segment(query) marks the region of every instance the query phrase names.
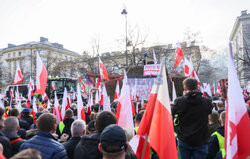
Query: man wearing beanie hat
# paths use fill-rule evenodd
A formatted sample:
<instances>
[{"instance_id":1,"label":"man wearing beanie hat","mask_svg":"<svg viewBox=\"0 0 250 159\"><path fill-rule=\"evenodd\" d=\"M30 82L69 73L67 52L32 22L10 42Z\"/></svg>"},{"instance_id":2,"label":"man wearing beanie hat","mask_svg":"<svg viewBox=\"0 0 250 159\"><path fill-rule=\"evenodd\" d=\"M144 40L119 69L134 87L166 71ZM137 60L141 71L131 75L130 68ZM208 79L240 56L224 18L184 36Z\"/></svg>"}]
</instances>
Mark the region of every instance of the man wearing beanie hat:
<instances>
[{"instance_id":1,"label":"man wearing beanie hat","mask_svg":"<svg viewBox=\"0 0 250 159\"><path fill-rule=\"evenodd\" d=\"M118 159L125 159L125 153L127 149L128 146L127 145L125 131L119 126L115 124L113 124L106 127L101 134L99 147L100 153L101 151L103 155L103 159L109 159L107 158Z\"/></svg>"}]
</instances>

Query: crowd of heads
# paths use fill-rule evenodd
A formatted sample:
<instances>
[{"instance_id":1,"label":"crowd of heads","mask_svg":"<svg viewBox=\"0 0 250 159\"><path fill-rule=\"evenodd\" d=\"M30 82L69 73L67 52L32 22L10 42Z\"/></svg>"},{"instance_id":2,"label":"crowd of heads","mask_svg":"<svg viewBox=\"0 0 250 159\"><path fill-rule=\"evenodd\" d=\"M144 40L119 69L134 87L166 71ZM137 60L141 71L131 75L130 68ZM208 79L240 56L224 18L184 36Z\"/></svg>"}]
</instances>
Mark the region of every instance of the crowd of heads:
<instances>
[{"instance_id":1,"label":"crowd of heads","mask_svg":"<svg viewBox=\"0 0 250 159\"><path fill-rule=\"evenodd\" d=\"M24 143L30 140L39 132L43 132L51 134L61 143L65 143L69 141L71 137L76 138L86 136L91 136L97 133L100 133L98 148L104 158L123 158L129 155L126 153L130 152L130 156L135 156L128 143L132 138L136 130L123 129L117 125L116 113L118 104L117 101L111 103L111 111L103 111L101 106L97 104L92 105L89 112L85 102L83 103L85 110L86 120L77 119L77 100L70 100L71 106L65 113L65 118L62 122L68 119L72 120L68 126L65 121L63 129L67 129L70 133L66 135L66 131L62 131L54 113L54 99L50 100L51 105L49 109L46 107L49 100L37 100L37 114L32 114L32 104L28 108L26 103L22 101L22 109L21 111L13 104L7 108L9 102L5 101L6 109L0 108L0 132L3 130L13 132L22 139ZM214 108L212 112L208 117L210 134L220 126L224 126L225 120L225 100L217 97L213 101ZM29 156L35 156L32 158L41 158L41 153L35 149L30 148L22 151L17 154L13 153L6 155L4 150L2 150L7 158L11 157L14 159ZM183 81L184 95L190 92L200 92L197 80L192 78L188 78ZM134 108L135 110L137 105L137 111L134 117L134 124L135 128L138 128L143 118L145 107L139 103L133 102ZM59 103L62 103L62 99L59 99ZM3 149L7 149L7 147L3 147ZM58 134L59 131L62 134Z\"/></svg>"}]
</instances>

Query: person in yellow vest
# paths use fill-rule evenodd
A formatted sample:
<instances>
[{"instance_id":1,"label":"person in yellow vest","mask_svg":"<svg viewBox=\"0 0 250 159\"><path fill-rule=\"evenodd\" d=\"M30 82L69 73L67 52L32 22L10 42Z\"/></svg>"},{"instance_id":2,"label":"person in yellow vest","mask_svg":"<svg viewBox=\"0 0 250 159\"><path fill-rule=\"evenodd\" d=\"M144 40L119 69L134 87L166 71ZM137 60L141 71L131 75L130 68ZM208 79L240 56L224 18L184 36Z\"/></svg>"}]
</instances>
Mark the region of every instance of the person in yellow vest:
<instances>
[{"instance_id":1,"label":"person in yellow vest","mask_svg":"<svg viewBox=\"0 0 250 159\"><path fill-rule=\"evenodd\" d=\"M70 129L72 124L74 121L73 117L72 119L73 115L73 111L71 109L67 109L65 113L65 119L59 123L56 130L56 133L60 139L61 135L65 133L65 134L69 135L69 136L68 140L71 136L71 133Z\"/></svg>"},{"instance_id":2,"label":"person in yellow vest","mask_svg":"<svg viewBox=\"0 0 250 159\"><path fill-rule=\"evenodd\" d=\"M220 119L221 127L218 128L211 136L209 142L208 150L208 154L207 159L220 159L224 158L226 154L225 153L224 140L225 142L224 134L224 130L225 116L226 112L224 110L220 115Z\"/></svg>"},{"instance_id":3,"label":"person in yellow vest","mask_svg":"<svg viewBox=\"0 0 250 159\"><path fill-rule=\"evenodd\" d=\"M142 119L144 112L144 110L143 110L141 111L136 115L134 123L135 124L135 128L134 129L136 134L139 128L140 123Z\"/></svg>"}]
</instances>

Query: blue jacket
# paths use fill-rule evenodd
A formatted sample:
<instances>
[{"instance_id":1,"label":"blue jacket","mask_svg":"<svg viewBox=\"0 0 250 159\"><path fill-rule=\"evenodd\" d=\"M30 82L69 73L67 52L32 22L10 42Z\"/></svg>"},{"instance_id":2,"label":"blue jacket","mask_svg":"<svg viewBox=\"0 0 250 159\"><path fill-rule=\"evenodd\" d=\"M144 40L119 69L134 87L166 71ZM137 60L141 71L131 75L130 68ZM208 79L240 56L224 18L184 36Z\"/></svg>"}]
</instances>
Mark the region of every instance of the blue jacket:
<instances>
[{"instance_id":1,"label":"blue jacket","mask_svg":"<svg viewBox=\"0 0 250 159\"><path fill-rule=\"evenodd\" d=\"M36 149L41 152L42 159L68 159L66 151L63 145L56 141L56 139L49 133L39 131L36 135L21 145L19 151L21 151L25 149L32 148Z\"/></svg>"}]
</instances>

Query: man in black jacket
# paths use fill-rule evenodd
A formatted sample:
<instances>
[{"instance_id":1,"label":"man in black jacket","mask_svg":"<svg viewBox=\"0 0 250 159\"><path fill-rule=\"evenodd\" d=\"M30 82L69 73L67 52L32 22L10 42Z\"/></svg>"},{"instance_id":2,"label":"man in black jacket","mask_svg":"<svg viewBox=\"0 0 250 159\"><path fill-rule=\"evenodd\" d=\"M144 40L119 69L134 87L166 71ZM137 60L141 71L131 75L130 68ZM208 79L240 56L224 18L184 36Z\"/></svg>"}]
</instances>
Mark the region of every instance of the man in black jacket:
<instances>
[{"instance_id":1,"label":"man in black jacket","mask_svg":"<svg viewBox=\"0 0 250 159\"><path fill-rule=\"evenodd\" d=\"M117 120L116 119L116 115L111 112L107 111L103 111L97 115L95 126L97 130L98 131L94 133L90 136L86 135L82 137L80 141L76 147L74 153L74 159L82 158L87 159L102 159L102 155L98 148L98 146L100 142L100 136L105 127L112 124L116 124Z\"/></svg>"},{"instance_id":2,"label":"man in black jacket","mask_svg":"<svg viewBox=\"0 0 250 159\"><path fill-rule=\"evenodd\" d=\"M178 140L178 144L181 156L182 159L191 159L191 158L195 159L206 158L208 151L208 145L207 145L209 137L208 126L208 116L212 111L212 103L210 99L202 97L202 93L198 91L198 83L196 79L192 78L188 78L183 81L184 95L176 99L172 108L172 115L174 116L178 115L178 124L176 128Z\"/></svg>"},{"instance_id":3,"label":"man in black jacket","mask_svg":"<svg viewBox=\"0 0 250 159\"><path fill-rule=\"evenodd\" d=\"M72 123L71 128L71 132L72 136L68 141L63 143L63 145L65 148L67 152L68 157L69 159L73 159L74 157L74 152L75 148L79 142L81 138L81 136L85 135L86 129L86 125L84 121L80 119L79 119L77 120L76 120Z\"/></svg>"},{"instance_id":4,"label":"man in black jacket","mask_svg":"<svg viewBox=\"0 0 250 159\"><path fill-rule=\"evenodd\" d=\"M18 136L17 132L19 129L19 123L17 118L13 116L11 116L7 118L4 122L4 130L2 131L5 136L10 140L12 148L12 155L16 155L14 154L18 153L20 146L27 140L24 140Z\"/></svg>"}]
</instances>

